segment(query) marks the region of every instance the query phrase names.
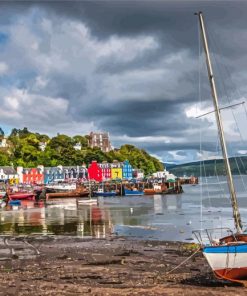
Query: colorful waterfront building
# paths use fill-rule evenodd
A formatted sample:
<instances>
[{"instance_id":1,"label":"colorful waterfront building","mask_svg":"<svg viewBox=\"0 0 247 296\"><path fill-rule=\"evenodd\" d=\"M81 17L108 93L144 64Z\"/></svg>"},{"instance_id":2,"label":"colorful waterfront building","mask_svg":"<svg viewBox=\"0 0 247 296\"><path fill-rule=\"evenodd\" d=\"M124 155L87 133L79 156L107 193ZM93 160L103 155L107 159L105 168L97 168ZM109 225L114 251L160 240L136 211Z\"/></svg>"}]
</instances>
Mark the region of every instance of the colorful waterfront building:
<instances>
[{"instance_id":1,"label":"colorful waterfront building","mask_svg":"<svg viewBox=\"0 0 247 296\"><path fill-rule=\"evenodd\" d=\"M14 168L10 166L0 166L0 180L5 182L7 181L11 183L18 183L19 180L19 176Z\"/></svg>"},{"instance_id":2,"label":"colorful waterfront building","mask_svg":"<svg viewBox=\"0 0 247 296\"><path fill-rule=\"evenodd\" d=\"M122 171L122 175L123 179L131 179L133 178L132 167L128 160L126 160L123 162Z\"/></svg>"},{"instance_id":3,"label":"colorful waterfront building","mask_svg":"<svg viewBox=\"0 0 247 296\"><path fill-rule=\"evenodd\" d=\"M65 175L62 166L57 166L59 167L45 167L44 170L44 183L47 184L51 182L65 181Z\"/></svg>"},{"instance_id":4,"label":"colorful waterfront building","mask_svg":"<svg viewBox=\"0 0 247 296\"><path fill-rule=\"evenodd\" d=\"M22 183L25 184L43 184L44 182L44 175L42 169L43 168L23 168L22 175Z\"/></svg>"},{"instance_id":5,"label":"colorful waterfront building","mask_svg":"<svg viewBox=\"0 0 247 296\"><path fill-rule=\"evenodd\" d=\"M83 166L64 166L63 169L66 181L67 180L83 180L87 179L87 169L85 164L81 165Z\"/></svg>"},{"instance_id":6,"label":"colorful waterfront building","mask_svg":"<svg viewBox=\"0 0 247 296\"><path fill-rule=\"evenodd\" d=\"M112 179L122 179L123 177L123 173L122 169L123 163L119 162L115 160L114 160L112 164L111 165L111 175Z\"/></svg>"},{"instance_id":7,"label":"colorful waterfront building","mask_svg":"<svg viewBox=\"0 0 247 296\"><path fill-rule=\"evenodd\" d=\"M103 181L106 180L108 180L112 178L111 168L111 164L106 162L107 161L104 161L98 165L101 167L102 171L102 175Z\"/></svg>"},{"instance_id":8,"label":"colorful waterfront building","mask_svg":"<svg viewBox=\"0 0 247 296\"><path fill-rule=\"evenodd\" d=\"M102 169L97 162L98 161L92 161L92 162L89 167L88 170L88 178L89 180L93 180L98 182L102 182L103 178Z\"/></svg>"},{"instance_id":9,"label":"colorful waterfront building","mask_svg":"<svg viewBox=\"0 0 247 296\"><path fill-rule=\"evenodd\" d=\"M144 174L143 170L139 169L133 169L133 177L137 179L143 179L144 178Z\"/></svg>"}]
</instances>

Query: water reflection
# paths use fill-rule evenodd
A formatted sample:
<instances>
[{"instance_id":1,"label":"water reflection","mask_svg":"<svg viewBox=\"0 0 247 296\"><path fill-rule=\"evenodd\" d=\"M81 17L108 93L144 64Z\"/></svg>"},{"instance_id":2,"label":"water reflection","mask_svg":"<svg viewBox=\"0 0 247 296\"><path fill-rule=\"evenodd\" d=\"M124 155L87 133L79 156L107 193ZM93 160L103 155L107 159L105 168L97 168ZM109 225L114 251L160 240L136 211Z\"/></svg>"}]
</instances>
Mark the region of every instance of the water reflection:
<instances>
[{"instance_id":1,"label":"water reflection","mask_svg":"<svg viewBox=\"0 0 247 296\"><path fill-rule=\"evenodd\" d=\"M97 205L77 204L76 199L59 200L51 201L47 204L30 201L22 201L20 206L11 206L0 210L0 234L38 234L73 235L83 237L87 237L103 238L115 233L122 235L151 239L172 240L185 240L191 238L191 231L202 227L206 228L219 227L233 227L232 212L229 199L220 197L216 192L217 188L217 184L211 184L207 186L203 185L203 197L200 196L200 186L184 186L184 193L180 195L161 195L137 197L99 198ZM240 184L237 188L238 192L240 208L244 225L247 220L247 203L246 194L241 188L241 182L237 179Z\"/></svg>"}]
</instances>

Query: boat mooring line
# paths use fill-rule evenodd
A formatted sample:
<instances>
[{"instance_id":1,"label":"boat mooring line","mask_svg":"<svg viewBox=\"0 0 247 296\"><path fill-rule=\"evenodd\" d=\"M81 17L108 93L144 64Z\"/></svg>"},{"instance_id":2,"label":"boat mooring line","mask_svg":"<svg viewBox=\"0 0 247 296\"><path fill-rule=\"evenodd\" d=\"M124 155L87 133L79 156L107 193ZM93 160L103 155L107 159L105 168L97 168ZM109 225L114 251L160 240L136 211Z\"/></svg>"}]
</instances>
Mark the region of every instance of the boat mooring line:
<instances>
[{"instance_id":1,"label":"boat mooring line","mask_svg":"<svg viewBox=\"0 0 247 296\"><path fill-rule=\"evenodd\" d=\"M198 248L198 249L183 261L179 264L169 271L165 272L165 276L170 274L171 273L176 270L184 264L195 255L201 250L201 247ZM163 272L158 272L157 276L156 274L156 279L158 279L158 278L161 274Z\"/></svg>"}]
</instances>

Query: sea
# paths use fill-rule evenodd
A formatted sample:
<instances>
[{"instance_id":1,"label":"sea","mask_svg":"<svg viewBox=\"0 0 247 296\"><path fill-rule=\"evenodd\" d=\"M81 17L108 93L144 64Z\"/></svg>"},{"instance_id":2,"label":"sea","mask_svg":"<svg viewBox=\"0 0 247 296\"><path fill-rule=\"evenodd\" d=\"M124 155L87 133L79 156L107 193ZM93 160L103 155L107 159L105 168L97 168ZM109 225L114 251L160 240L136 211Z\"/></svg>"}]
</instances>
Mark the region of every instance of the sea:
<instances>
[{"instance_id":1,"label":"sea","mask_svg":"<svg viewBox=\"0 0 247 296\"><path fill-rule=\"evenodd\" d=\"M180 194L161 195L99 198L95 204L77 203L76 199L68 198L45 202L22 201L20 206L9 206L0 209L0 235L44 235L75 236L87 239L94 238L100 239L113 236L128 237L136 239L170 241L197 242L193 231L208 228L234 228L231 203L226 178L222 176L218 177L199 178L199 185L183 185L184 192ZM243 225L247 229L247 175L233 176Z\"/></svg>"}]
</instances>

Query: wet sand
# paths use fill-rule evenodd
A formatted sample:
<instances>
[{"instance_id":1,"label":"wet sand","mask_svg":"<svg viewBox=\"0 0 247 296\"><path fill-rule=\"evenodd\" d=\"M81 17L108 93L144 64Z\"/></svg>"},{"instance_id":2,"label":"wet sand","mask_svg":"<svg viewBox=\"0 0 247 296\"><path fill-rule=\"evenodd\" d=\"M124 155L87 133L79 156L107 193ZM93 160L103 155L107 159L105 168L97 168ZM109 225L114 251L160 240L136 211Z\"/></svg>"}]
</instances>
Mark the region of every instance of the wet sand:
<instances>
[{"instance_id":1,"label":"wet sand","mask_svg":"<svg viewBox=\"0 0 247 296\"><path fill-rule=\"evenodd\" d=\"M239 285L215 279L200 251L184 264L173 272L169 273L173 268L177 266L198 249L196 245L183 243L156 241L133 240L119 237L103 239L85 239L72 237L38 236L12 237L0 236L0 295L30 295L55 295L66 295L70 296L81 295L183 295L247 295L247 289Z\"/></svg>"}]
</instances>

